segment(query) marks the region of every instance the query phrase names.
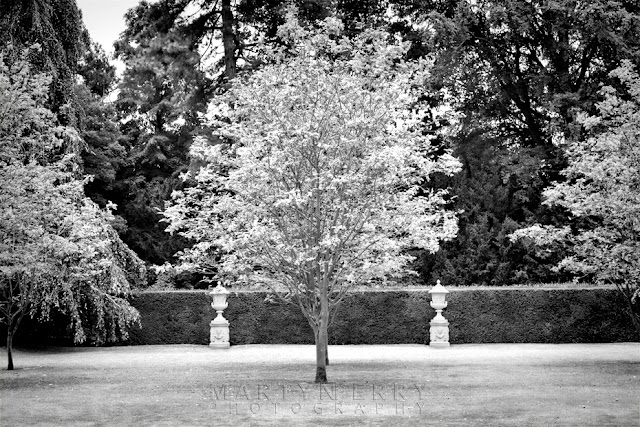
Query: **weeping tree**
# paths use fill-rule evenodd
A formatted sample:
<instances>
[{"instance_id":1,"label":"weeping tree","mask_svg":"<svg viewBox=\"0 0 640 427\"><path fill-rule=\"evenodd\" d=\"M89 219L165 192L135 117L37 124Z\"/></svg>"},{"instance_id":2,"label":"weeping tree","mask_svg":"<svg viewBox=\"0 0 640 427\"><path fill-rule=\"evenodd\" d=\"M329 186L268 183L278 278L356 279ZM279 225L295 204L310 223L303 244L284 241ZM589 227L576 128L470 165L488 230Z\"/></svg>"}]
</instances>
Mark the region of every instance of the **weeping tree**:
<instances>
[{"instance_id":1,"label":"weeping tree","mask_svg":"<svg viewBox=\"0 0 640 427\"><path fill-rule=\"evenodd\" d=\"M46 107L51 76L34 72L28 60L34 49L27 49L17 59L5 61L4 54L0 55L0 137L2 144L0 157L0 320L7 325L8 368L13 370L12 344L14 335L25 315L40 321L47 321L57 314L68 321L68 329L75 342L87 341L98 344L115 341L127 335L127 326L138 320L139 314L128 302L131 284L139 284L144 278L144 264L123 244L110 224L113 218L109 211L101 209L84 195L84 180L79 174L79 156L83 143L74 129L60 125L54 113Z\"/></svg>"},{"instance_id":2,"label":"weeping tree","mask_svg":"<svg viewBox=\"0 0 640 427\"><path fill-rule=\"evenodd\" d=\"M419 104L422 84L428 72L428 62L403 62L409 44L397 39L390 42L386 33L369 29L351 40L344 36L341 22L328 17L315 29L301 27L292 10L278 32L283 48L264 48L266 65L250 75L239 75L229 92L209 112L217 128L216 138L200 139L192 146L191 155L202 166L188 175L196 184L174 194L172 203L164 212L170 230L197 242L180 255L184 266L215 266L220 281L267 287L279 297L298 306L314 331L316 347L316 382L326 382L328 326L338 304L354 285L387 284L406 273L411 257L405 249L422 248L435 253L441 241L453 238L457 231L456 213L446 210L446 190L427 190L425 184L433 173L452 174L459 170L459 162L444 150L432 145L433 138L424 131L427 109Z\"/></svg>"}]
</instances>

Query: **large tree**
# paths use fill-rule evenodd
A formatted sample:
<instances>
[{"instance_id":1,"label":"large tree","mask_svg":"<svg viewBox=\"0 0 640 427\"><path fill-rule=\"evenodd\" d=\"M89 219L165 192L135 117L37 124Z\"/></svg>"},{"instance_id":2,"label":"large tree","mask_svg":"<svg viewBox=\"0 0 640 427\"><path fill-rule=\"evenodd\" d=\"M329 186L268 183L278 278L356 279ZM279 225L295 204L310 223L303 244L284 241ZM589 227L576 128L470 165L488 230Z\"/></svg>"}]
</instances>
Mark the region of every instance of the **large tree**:
<instances>
[{"instance_id":1,"label":"large tree","mask_svg":"<svg viewBox=\"0 0 640 427\"><path fill-rule=\"evenodd\" d=\"M59 125L53 112L45 107L51 78L45 74L34 73L29 63L30 51L17 58L13 57L5 63L5 56L0 56L0 85L2 100L0 107L0 134L3 144L0 162L0 318L7 326L8 368L13 370L12 345L13 337L23 317L27 315L45 322L55 314L61 314L68 322L69 330L75 342L89 341L97 344L114 341L127 335L127 326L138 319L138 313L127 301L131 285L142 282L145 270L142 263L120 240L110 224L111 213L102 210L84 195L84 182L81 178L79 159L82 143L75 129Z\"/></svg>"},{"instance_id":2,"label":"large tree","mask_svg":"<svg viewBox=\"0 0 640 427\"><path fill-rule=\"evenodd\" d=\"M457 230L455 213L445 210L446 192L442 190L424 191L420 185L434 173L452 174L459 169L459 162L446 152L437 153L424 129L425 109L418 101L428 63L402 61L408 46L400 41L388 42L386 33L369 29L354 39L344 38L340 21L326 18L319 30L303 29L292 11L278 33L288 46L267 51L267 65L252 74L239 77L221 103L212 107L211 112L218 115L218 144L201 138L192 146L191 155L206 164L191 176L198 184L175 194L173 204L164 212L172 230L198 242L182 254L182 261L202 266L215 265L220 281L267 286L284 299L299 306L314 331L317 357L316 382L326 382L327 329L334 311L349 289L356 284L385 283L388 279L402 275L412 257L404 250L418 247L434 253L442 240L453 239Z\"/></svg>"},{"instance_id":3,"label":"large tree","mask_svg":"<svg viewBox=\"0 0 640 427\"><path fill-rule=\"evenodd\" d=\"M553 184L544 191L544 204L559 206L571 213L565 224L543 226L538 224L513 233L513 238L530 238L544 250L548 251L566 247L569 253L556 267L604 284L615 284L625 297L630 318L640 333L640 236L640 78L630 61L624 61L621 67L609 74L620 81L619 89L609 86L604 87L600 92L604 99L597 104L598 114L594 116L580 115L578 120L586 129L587 137L567 142L566 147L569 165L561 172L565 180Z\"/></svg>"}]
</instances>

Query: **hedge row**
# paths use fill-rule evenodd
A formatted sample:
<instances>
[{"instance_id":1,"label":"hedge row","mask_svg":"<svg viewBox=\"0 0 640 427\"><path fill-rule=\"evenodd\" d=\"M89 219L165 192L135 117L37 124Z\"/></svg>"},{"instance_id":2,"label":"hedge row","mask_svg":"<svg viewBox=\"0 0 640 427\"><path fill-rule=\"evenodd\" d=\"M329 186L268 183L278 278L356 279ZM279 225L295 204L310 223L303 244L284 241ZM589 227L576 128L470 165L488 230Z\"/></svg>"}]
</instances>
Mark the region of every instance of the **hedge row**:
<instances>
[{"instance_id":1,"label":"hedge row","mask_svg":"<svg viewBox=\"0 0 640 427\"><path fill-rule=\"evenodd\" d=\"M637 341L638 337L628 316L624 311L625 303L621 295L614 289L570 289L495 288L491 289L450 289L448 308L443 313L450 323L450 340L452 344L512 342L523 343L620 342ZM329 331L331 344L372 344L429 343L429 322L436 312L429 306L430 297L427 291L354 292L344 300ZM131 329L128 344L134 345L155 344L207 344L209 340L209 323L216 315L210 305L211 299L206 291L143 292L135 297L133 304L141 313L143 327ZM302 344L313 343L313 334L309 325L296 306L265 301L265 292L231 292L224 315L230 322L230 344ZM28 322L18 332L22 344L37 342L51 344L69 344L59 335L53 338L46 327L36 326Z\"/></svg>"},{"instance_id":2,"label":"hedge row","mask_svg":"<svg viewBox=\"0 0 640 427\"><path fill-rule=\"evenodd\" d=\"M450 343L485 343L508 342L531 343L613 342L637 341L636 333L624 309L626 303L616 289L511 289L452 289L448 297L449 304L443 315L450 321ZM348 296L341 306L329 331L331 344L372 344L429 343L429 322L436 312L429 306L430 296L427 291L387 291L354 293ZM215 314L210 305L211 300L207 292L168 292L164 293L144 293L137 296L133 304L142 314L142 327L131 331L130 344L207 344L209 340L209 322ZM313 343L313 333L308 323L295 305L265 302L266 294L258 292L231 293L224 315L230 322L230 344L300 344Z\"/></svg>"}]
</instances>

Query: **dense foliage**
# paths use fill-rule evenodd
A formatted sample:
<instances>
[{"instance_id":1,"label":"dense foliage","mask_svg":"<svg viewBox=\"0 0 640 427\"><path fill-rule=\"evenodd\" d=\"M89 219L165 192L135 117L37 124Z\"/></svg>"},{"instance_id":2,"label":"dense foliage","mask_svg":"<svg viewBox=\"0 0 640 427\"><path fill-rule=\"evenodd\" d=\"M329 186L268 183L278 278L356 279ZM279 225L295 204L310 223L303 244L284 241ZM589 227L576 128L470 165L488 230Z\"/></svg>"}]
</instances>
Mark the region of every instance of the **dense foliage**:
<instances>
[{"instance_id":1,"label":"dense foliage","mask_svg":"<svg viewBox=\"0 0 640 427\"><path fill-rule=\"evenodd\" d=\"M640 332L640 232L640 77L629 61L624 61L621 67L612 71L610 75L621 80L621 91L607 85L599 91L605 98L596 105L598 114L593 116L581 115L577 119L586 129L585 138L568 142L565 148L568 158L568 166L561 172L565 180L553 184L543 192L544 204L559 206L570 212L569 220L559 226L538 224L514 233L513 238L530 237L547 252L563 246L567 248L568 255L555 268L570 271L584 278L601 283L613 283L620 289L627 299L630 318Z\"/></svg>"},{"instance_id":2,"label":"dense foliage","mask_svg":"<svg viewBox=\"0 0 640 427\"><path fill-rule=\"evenodd\" d=\"M523 242L511 242L506 236L528 223L564 221L564 211L541 203L541 192L552 181L559 178L566 161L563 148L554 144L554 136L579 137L583 127L576 120L578 109L593 113L600 86L612 82L608 74L625 58L640 64L640 19L638 3L601 1L517 1L478 1L408 2L397 7L425 48L436 52L432 84L442 90L442 102L449 103L460 116L448 140L463 163L463 171L450 182L453 193L457 195L457 207L461 209L459 237L434 256L425 258L425 278L432 283L439 277L446 283L465 285L491 285L568 280L572 275L549 269L564 256L560 253L541 258L539 252Z\"/></svg>"},{"instance_id":3,"label":"dense foliage","mask_svg":"<svg viewBox=\"0 0 640 427\"><path fill-rule=\"evenodd\" d=\"M39 51L31 51L29 62L36 72L45 72L51 74L51 82L46 106L56 113L63 125L71 124L74 120L72 89L78 70L78 63L84 49L83 38L84 27L75 0L44 1L40 0L3 0L0 18L0 47L6 56L8 48L16 47L15 55L19 56L23 48L37 43L41 46Z\"/></svg>"}]
</instances>

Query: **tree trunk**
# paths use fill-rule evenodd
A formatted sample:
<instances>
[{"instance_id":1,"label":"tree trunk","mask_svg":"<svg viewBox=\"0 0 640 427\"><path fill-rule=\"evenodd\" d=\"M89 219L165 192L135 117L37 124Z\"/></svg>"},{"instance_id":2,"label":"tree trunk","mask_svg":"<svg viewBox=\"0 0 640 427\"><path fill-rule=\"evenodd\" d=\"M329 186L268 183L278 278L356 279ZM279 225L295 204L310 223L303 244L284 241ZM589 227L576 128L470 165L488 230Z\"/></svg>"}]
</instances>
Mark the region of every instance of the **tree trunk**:
<instances>
[{"instance_id":1,"label":"tree trunk","mask_svg":"<svg viewBox=\"0 0 640 427\"><path fill-rule=\"evenodd\" d=\"M13 358L12 351L13 337L19 326L24 315L25 308L22 304L20 312L16 313L9 317L7 328L7 340L8 370L14 370Z\"/></svg>"},{"instance_id":2,"label":"tree trunk","mask_svg":"<svg viewBox=\"0 0 640 427\"><path fill-rule=\"evenodd\" d=\"M222 28L222 33L224 53L225 73L229 80L235 78L236 74L236 69L235 50L236 52L235 36L233 32L233 14L231 10L231 0L222 0L221 8Z\"/></svg>"},{"instance_id":3,"label":"tree trunk","mask_svg":"<svg viewBox=\"0 0 640 427\"><path fill-rule=\"evenodd\" d=\"M315 342L316 340L316 372L315 383L327 383L327 376L326 372L327 360L327 349L326 345L327 329L327 325L321 322L316 333Z\"/></svg>"},{"instance_id":4,"label":"tree trunk","mask_svg":"<svg viewBox=\"0 0 640 427\"><path fill-rule=\"evenodd\" d=\"M328 363L328 354L327 350L328 338L329 308L328 296L326 290L326 286L320 286L320 312L316 336L316 353L317 365L315 383L327 383L326 367Z\"/></svg>"},{"instance_id":5,"label":"tree trunk","mask_svg":"<svg viewBox=\"0 0 640 427\"><path fill-rule=\"evenodd\" d=\"M635 309L633 299L635 292L628 284L625 286L618 284L616 284L617 289L623 296L627 302L629 311L629 315L636 330L638 337L640 337L640 320L638 314Z\"/></svg>"},{"instance_id":6,"label":"tree trunk","mask_svg":"<svg viewBox=\"0 0 640 427\"><path fill-rule=\"evenodd\" d=\"M327 332L324 343L325 349L325 363L328 367L329 363L328 348L328 330Z\"/></svg>"},{"instance_id":7,"label":"tree trunk","mask_svg":"<svg viewBox=\"0 0 640 427\"><path fill-rule=\"evenodd\" d=\"M14 370L13 358L12 353L12 344L13 336L15 331L15 327L11 324L9 324L7 330L7 349L8 361L8 365L7 369L10 370Z\"/></svg>"}]
</instances>

